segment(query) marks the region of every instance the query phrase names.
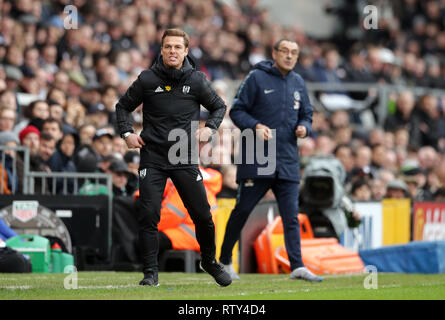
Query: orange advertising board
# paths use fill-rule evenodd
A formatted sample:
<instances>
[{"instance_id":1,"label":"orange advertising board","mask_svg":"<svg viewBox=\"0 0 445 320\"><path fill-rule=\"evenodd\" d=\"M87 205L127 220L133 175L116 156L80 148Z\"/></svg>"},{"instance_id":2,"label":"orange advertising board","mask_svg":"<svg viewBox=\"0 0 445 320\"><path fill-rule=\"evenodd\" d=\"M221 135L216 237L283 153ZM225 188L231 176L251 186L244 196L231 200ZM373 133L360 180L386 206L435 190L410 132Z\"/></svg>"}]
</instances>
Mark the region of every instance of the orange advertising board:
<instances>
[{"instance_id":1,"label":"orange advertising board","mask_svg":"<svg viewBox=\"0 0 445 320\"><path fill-rule=\"evenodd\" d=\"M413 240L416 241L424 240L428 241L445 240L445 203L425 202L420 203L414 203L413 224Z\"/></svg>"}]
</instances>

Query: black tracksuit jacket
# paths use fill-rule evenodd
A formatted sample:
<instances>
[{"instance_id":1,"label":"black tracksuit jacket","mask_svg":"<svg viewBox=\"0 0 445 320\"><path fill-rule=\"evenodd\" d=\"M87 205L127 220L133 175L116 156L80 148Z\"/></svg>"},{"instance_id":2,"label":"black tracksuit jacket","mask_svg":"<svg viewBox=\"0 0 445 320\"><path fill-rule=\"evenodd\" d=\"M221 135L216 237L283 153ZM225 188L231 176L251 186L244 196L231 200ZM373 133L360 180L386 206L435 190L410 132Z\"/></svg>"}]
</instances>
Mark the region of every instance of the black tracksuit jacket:
<instances>
[{"instance_id":1,"label":"black tracksuit jacket","mask_svg":"<svg viewBox=\"0 0 445 320\"><path fill-rule=\"evenodd\" d=\"M204 106L209 112L209 117L204 125L214 130L218 129L224 117L226 110L226 105L212 88L204 73L197 71L192 60L187 56L180 70L164 66L161 54L148 70L143 71L119 100L116 106L117 123L120 133L134 132L129 115L142 103L143 121L143 129L140 135L146 144L141 150L141 159L140 168L153 167L164 169L183 167L196 166L197 148L192 150L191 139L195 139L195 132L191 132L192 126L192 121L200 121L200 105ZM172 146L177 144L174 149L177 149L179 138L175 129L180 129L188 135L182 135L182 142L187 141L188 152L184 152L188 158L181 157L181 162L172 164L169 160L169 151ZM170 132L177 140L169 141Z\"/></svg>"}]
</instances>

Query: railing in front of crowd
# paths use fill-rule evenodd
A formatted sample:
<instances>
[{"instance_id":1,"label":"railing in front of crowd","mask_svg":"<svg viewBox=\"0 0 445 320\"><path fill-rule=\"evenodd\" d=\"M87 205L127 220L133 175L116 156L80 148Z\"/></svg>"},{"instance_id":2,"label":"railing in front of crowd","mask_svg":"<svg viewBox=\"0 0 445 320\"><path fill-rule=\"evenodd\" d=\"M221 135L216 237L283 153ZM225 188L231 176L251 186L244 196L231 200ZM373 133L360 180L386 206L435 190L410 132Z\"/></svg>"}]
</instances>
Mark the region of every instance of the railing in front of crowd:
<instances>
[{"instance_id":1,"label":"railing in front of crowd","mask_svg":"<svg viewBox=\"0 0 445 320\"><path fill-rule=\"evenodd\" d=\"M372 110L376 115L378 119L374 119L374 123L369 123L368 129L377 125L382 127L388 114L389 106L388 104L390 96L393 92L397 94L403 91L411 91L416 98L426 94L430 94L441 97L445 97L445 89L435 89L424 87L416 87L404 85L393 85L377 83L354 83L350 82L344 83L322 82L306 82L308 93L315 110L326 113L332 112L336 110L343 109L359 113L357 114ZM231 98L235 96L238 89L241 83L239 80L228 81L228 89L227 96ZM352 98L356 94L360 95L360 99ZM369 120L370 116L365 119Z\"/></svg>"}]
</instances>

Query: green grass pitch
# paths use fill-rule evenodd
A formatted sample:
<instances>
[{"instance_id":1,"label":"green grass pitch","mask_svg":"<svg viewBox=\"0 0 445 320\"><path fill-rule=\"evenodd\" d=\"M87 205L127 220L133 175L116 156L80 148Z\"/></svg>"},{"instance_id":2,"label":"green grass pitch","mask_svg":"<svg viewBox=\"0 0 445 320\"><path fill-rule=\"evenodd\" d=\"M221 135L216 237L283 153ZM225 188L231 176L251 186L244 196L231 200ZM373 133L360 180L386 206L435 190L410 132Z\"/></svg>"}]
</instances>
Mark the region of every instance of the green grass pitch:
<instances>
[{"instance_id":1,"label":"green grass pitch","mask_svg":"<svg viewBox=\"0 0 445 320\"><path fill-rule=\"evenodd\" d=\"M77 276L77 283L71 278L66 278L69 274L0 274L0 300L116 300L225 300L302 300L306 299L315 300L400 300L445 299L445 274L428 275L424 274L399 274L377 273L377 289L365 289L364 284L369 274L349 275L332 275L324 276L324 281L320 283L312 283L296 280L290 280L288 275L284 274L274 275L250 274L241 274L241 280L234 281L231 286L223 288L217 286L209 275L202 273L191 274L183 273L159 273L159 287L144 287L138 285L142 274L134 272L79 272L70 276ZM67 290L64 285L72 288Z\"/></svg>"}]
</instances>

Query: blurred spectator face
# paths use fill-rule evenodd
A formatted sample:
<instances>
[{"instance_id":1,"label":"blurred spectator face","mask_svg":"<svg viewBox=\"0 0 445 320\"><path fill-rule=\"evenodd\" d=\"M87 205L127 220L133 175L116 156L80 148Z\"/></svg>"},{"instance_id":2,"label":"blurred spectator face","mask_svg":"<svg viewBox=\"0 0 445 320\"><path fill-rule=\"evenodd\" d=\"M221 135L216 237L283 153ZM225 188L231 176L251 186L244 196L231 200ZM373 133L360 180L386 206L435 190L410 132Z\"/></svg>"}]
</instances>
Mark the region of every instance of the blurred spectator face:
<instances>
[{"instance_id":1,"label":"blurred spectator face","mask_svg":"<svg viewBox=\"0 0 445 320\"><path fill-rule=\"evenodd\" d=\"M359 168L363 168L369 166L371 163L372 156L372 152L370 148L366 146L362 146L360 147L359 147L356 153L355 162L356 167Z\"/></svg>"},{"instance_id":2,"label":"blurred spectator face","mask_svg":"<svg viewBox=\"0 0 445 320\"><path fill-rule=\"evenodd\" d=\"M340 127L342 128L338 128L335 132L335 140L337 144L348 144L351 142L352 134L352 129L349 127Z\"/></svg>"},{"instance_id":3,"label":"blurred spectator face","mask_svg":"<svg viewBox=\"0 0 445 320\"><path fill-rule=\"evenodd\" d=\"M115 136L112 141L112 152L119 153L123 155L126 153L128 148L127 147L125 140L124 140L119 136Z\"/></svg>"},{"instance_id":4,"label":"blurred spectator face","mask_svg":"<svg viewBox=\"0 0 445 320\"><path fill-rule=\"evenodd\" d=\"M49 122L44 122L41 131L50 134L56 141L56 142L60 140L63 136L63 132L61 128L57 122L56 121L53 121Z\"/></svg>"},{"instance_id":5,"label":"blurred spectator face","mask_svg":"<svg viewBox=\"0 0 445 320\"><path fill-rule=\"evenodd\" d=\"M400 189L399 189L389 188L391 189L387 189L387 192L385 197L388 198L401 199L406 198L404 190Z\"/></svg>"},{"instance_id":6,"label":"blurred spectator face","mask_svg":"<svg viewBox=\"0 0 445 320\"><path fill-rule=\"evenodd\" d=\"M64 111L63 107L59 104L51 104L49 107L49 109L50 117L55 119L59 121L63 121Z\"/></svg>"},{"instance_id":7,"label":"blurred spectator face","mask_svg":"<svg viewBox=\"0 0 445 320\"><path fill-rule=\"evenodd\" d=\"M396 171L398 168L397 156L395 151L391 150L389 150L384 147L384 150L386 150L386 154L384 158L384 162L383 167L389 170Z\"/></svg>"},{"instance_id":8,"label":"blurred spectator face","mask_svg":"<svg viewBox=\"0 0 445 320\"><path fill-rule=\"evenodd\" d=\"M325 131L329 130L330 127L329 123L326 118L324 113L316 111L314 111L313 116L313 122L312 127L315 132Z\"/></svg>"},{"instance_id":9,"label":"blurred spectator face","mask_svg":"<svg viewBox=\"0 0 445 320\"><path fill-rule=\"evenodd\" d=\"M30 133L29 132L23 140L22 143L23 146L28 147L31 154L37 154L39 150L40 143L40 139L39 135L33 132Z\"/></svg>"},{"instance_id":10,"label":"blurred spectator face","mask_svg":"<svg viewBox=\"0 0 445 320\"><path fill-rule=\"evenodd\" d=\"M330 51L326 52L324 57L325 59L325 63L326 69L333 70L334 70L338 67L339 63L339 55L337 51L335 50L328 50Z\"/></svg>"},{"instance_id":11,"label":"blurred spectator face","mask_svg":"<svg viewBox=\"0 0 445 320\"><path fill-rule=\"evenodd\" d=\"M430 118L436 119L439 115L438 102L436 97L431 95L427 95L427 96L422 97L421 101L420 106L423 111L428 114Z\"/></svg>"},{"instance_id":12,"label":"blurred spectator face","mask_svg":"<svg viewBox=\"0 0 445 320\"><path fill-rule=\"evenodd\" d=\"M379 174L378 172L379 177L385 184L386 185L390 182L394 180L395 178L394 174L390 171L385 169L381 170L379 170Z\"/></svg>"},{"instance_id":13,"label":"blurred spectator face","mask_svg":"<svg viewBox=\"0 0 445 320\"><path fill-rule=\"evenodd\" d=\"M438 154L433 147L427 146L420 148L418 153L418 157L420 168L425 169L432 169L437 164L439 159Z\"/></svg>"},{"instance_id":14,"label":"blurred spectator face","mask_svg":"<svg viewBox=\"0 0 445 320\"><path fill-rule=\"evenodd\" d=\"M106 107L108 111L114 111L115 109L115 105L118 100L118 97L117 90L112 87L109 87L102 95L101 100L102 98L102 102Z\"/></svg>"},{"instance_id":15,"label":"blurred spectator face","mask_svg":"<svg viewBox=\"0 0 445 320\"><path fill-rule=\"evenodd\" d=\"M331 119L331 123L334 128L340 128L349 126L349 116L346 110L336 110L332 115Z\"/></svg>"},{"instance_id":16,"label":"blurred spectator face","mask_svg":"<svg viewBox=\"0 0 445 320\"><path fill-rule=\"evenodd\" d=\"M68 74L62 71L55 73L54 79L53 86L58 89L62 91L62 93L68 91L69 79L69 78Z\"/></svg>"},{"instance_id":17,"label":"blurred spectator face","mask_svg":"<svg viewBox=\"0 0 445 320\"><path fill-rule=\"evenodd\" d=\"M415 105L415 101L414 96L411 92L407 91L405 91L400 94L397 101L397 107L398 109L403 115L408 116L410 115Z\"/></svg>"},{"instance_id":18,"label":"blurred spectator face","mask_svg":"<svg viewBox=\"0 0 445 320\"><path fill-rule=\"evenodd\" d=\"M364 184L354 190L353 194L352 194L356 201L367 201L371 200L371 196L372 196L371 190L368 184Z\"/></svg>"},{"instance_id":19,"label":"blurred spectator face","mask_svg":"<svg viewBox=\"0 0 445 320\"><path fill-rule=\"evenodd\" d=\"M346 171L348 172L352 170L354 166L354 160L352 154L352 152L350 148L346 146L345 146L338 148L338 149L335 155L343 165Z\"/></svg>"},{"instance_id":20,"label":"blurred spectator face","mask_svg":"<svg viewBox=\"0 0 445 320\"><path fill-rule=\"evenodd\" d=\"M274 61L274 65L281 73L286 74L292 70L293 70L298 59L299 51L299 47L297 43L284 40L279 43L278 49L274 49L272 52L272 56Z\"/></svg>"},{"instance_id":21,"label":"blurred spectator face","mask_svg":"<svg viewBox=\"0 0 445 320\"><path fill-rule=\"evenodd\" d=\"M103 136L93 141L92 146L99 155L103 157L104 156L109 155L112 151L112 140L107 136Z\"/></svg>"},{"instance_id":22,"label":"blurred spectator face","mask_svg":"<svg viewBox=\"0 0 445 320\"><path fill-rule=\"evenodd\" d=\"M62 139L60 146L61 151L67 156L69 157L73 156L75 149L75 140L73 136L74 135L69 134L67 135L65 135Z\"/></svg>"},{"instance_id":23,"label":"blurred spectator face","mask_svg":"<svg viewBox=\"0 0 445 320\"><path fill-rule=\"evenodd\" d=\"M17 101L15 96L14 91L10 90L5 90L0 97L0 105L15 109L16 110L17 108Z\"/></svg>"},{"instance_id":24,"label":"blurred spectator face","mask_svg":"<svg viewBox=\"0 0 445 320\"><path fill-rule=\"evenodd\" d=\"M307 138L309 139L305 139L301 140L299 147L299 151L300 157L310 157L314 155L315 149L315 143L313 139L311 138Z\"/></svg>"},{"instance_id":25,"label":"blurred spectator face","mask_svg":"<svg viewBox=\"0 0 445 320\"><path fill-rule=\"evenodd\" d=\"M387 152L386 148L382 145L378 145L373 148L372 155L372 161L376 164L382 167L385 167L387 160Z\"/></svg>"},{"instance_id":26,"label":"blurred spectator face","mask_svg":"<svg viewBox=\"0 0 445 320\"><path fill-rule=\"evenodd\" d=\"M32 118L34 118L47 119L49 116L49 106L47 102L41 101L37 103L36 103L33 108L32 111Z\"/></svg>"},{"instance_id":27,"label":"blurred spectator face","mask_svg":"<svg viewBox=\"0 0 445 320\"><path fill-rule=\"evenodd\" d=\"M91 145L92 143L93 138L96 132L96 127L90 124L88 124L83 126L79 129L79 132L80 144L86 144Z\"/></svg>"},{"instance_id":28,"label":"blurred spectator face","mask_svg":"<svg viewBox=\"0 0 445 320\"><path fill-rule=\"evenodd\" d=\"M395 145L394 140L394 134L391 132L385 132L384 135L384 141L383 143L387 149L393 149Z\"/></svg>"},{"instance_id":29,"label":"blurred spectator face","mask_svg":"<svg viewBox=\"0 0 445 320\"><path fill-rule=\"evenodd\" d=\"M56 147L56 141L53 139L48 140L44 139L41 139L38 151L38 155L42 158L42 160L46 161L50 159L54 152Z\"/></svg>"},{"instance_id":30,"label":"blurred spectator face","mask_svg":"<svg viewBox=\"0 0 445 320\"><path fill-rule=\"evenodd\" d=\"M126 172L111 172L112 176L112 182L115 187L119 188L123 188L127 185L128 181L128 176Z\"/></svg>"},{"instance_id":31,"label":"blurred spectator face","mask_svg":"<svg viewBox=\"0 0 445 320\"><path fill-rule=\"evenodd\" d=\"M16 113L14 109L8 108L2 108L4 109L0 109L0 131L12 131L13 128L15 124L16 117Z\"/></svg>"},{"instance_id":32,"label":"blurred spectator face","mask_svg":"<svg viewBox=\"0 0 445 320\"><path fill-rule=\"evenodd\" d=\"M329 137L325 135L320 135L316 140L316 153L320 154L321 155L331 155L335 147L333 140Z\"/></svg>"},{"instance_id":33,"label":"blurred spectator face","mask_svg":"<svg viewBox=\"0 0 445 320\"><path fill-rule=\"evenodd\" d=\"M23 64L24 61L23 52L20 48L21 47L16 46L12 45L14 46L10 46L8 51L6 57L9 63L14 66L19 67Z\"/></svg>"},{"instance_id":34,"label":"blurred spectator face","mask_svg":"<svg viewBox=\"0 0 445 320\"><path fill-rule=\"evenodd\" d=\"M35 71L39 68L39 63L38 59L39 57L39 53L37 49L36 48L32 48L28 50L27 50L25 54L24 61L26 65Z\"/></svg>"},{"instance_id":35,"label":"blurred spectator face","mask_svg":"<svg viewBox=\"0 0 445 320\"><path fill-rule=\"evenodd\" d=\"M51 45L49 46L45 46L42 50L41 56L45 63L50 64L55 64L57 59L57 49L55 46Z\"/></svg>"},{"instance_id":36,"label":"blurred spectator face","mask_svg":"<svg viewBox=\"0 0 445 320\"><path fill-rule=\"evenodd\" d=\"M404 129L398 129L395 133L394 138L394 142L395 146L404 148L408 147L409 141L409 134L408 130Z\"/></svg>"},{"instance_id":37,"label":"blurred spectator face","mask_svg":"<svg viewBox=\"0 0 445 320\"><path fill-rule=\"evenodd\" d=\"M61 106L65 106L66 104L67 99L66 98L66 94L61 90L57 88L53 88L49 93L47 99L55 102L61 105Z\"/></svg>"},{"instance_id":38,"label":"blurred spectator face","mask_svg":"<svg viewBox=\"0 0 445 320\"><path fill-rule=\"evenodd\" d=\"M184 38L179 36L165 36L161 50L164 66L180 69L182 65L184 60L188 53L188 48L185 47Z\"/></svg>"},{"instance_id":39,"label":"blurred spectator face","mask_svg":"<svg viewBox=\"0 0 445 320\"><path fill-rule=\"evenodd\" d=\"M372 145L380 144L384 144L385 140L385 134L383 130L378 128L375 128L371 130L369 134L369 144Z\"/></svg>"},{"instance_id":40,"label":"blurred spectator face","mask_svg":"<svg viewBox=\"0 0 445 320\"><path fill-rule=\"evenodd\" d=\"M102 75L103 77L103 81L104 85L110 85L116 87L120 84L120 81L118 69L113 65L109 65L107 66L106 66L104 71Z\"/></svg>"},{"instance_id":41,"label":"blurred spectator face","mask_svg":"<svg viewBox=\"0 0 445 320\"><path fill-rule=\"evenodd\" d=\"M384 197L387 191L386 188L386 184L383 180L379 179L372 179L370 183L371 187L372 197L374 200L382 200Z\"/></svg>"}]
</instances>

